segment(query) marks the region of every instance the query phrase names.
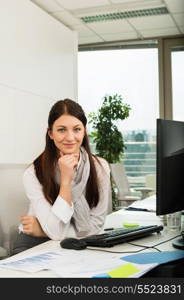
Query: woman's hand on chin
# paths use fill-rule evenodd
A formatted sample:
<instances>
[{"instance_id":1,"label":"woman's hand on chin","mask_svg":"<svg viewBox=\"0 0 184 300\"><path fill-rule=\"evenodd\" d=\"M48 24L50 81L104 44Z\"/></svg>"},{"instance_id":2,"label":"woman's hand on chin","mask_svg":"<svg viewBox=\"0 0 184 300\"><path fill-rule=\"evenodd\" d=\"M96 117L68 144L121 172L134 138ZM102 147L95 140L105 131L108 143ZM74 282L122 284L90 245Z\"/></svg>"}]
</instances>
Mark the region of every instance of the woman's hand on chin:
<instances>
[{"instance_id":1,"label":"woman's hand on chin","mask_svg":"<svg viewBox=\"0 0 184 300\"><path fill-rule=\"evenodd\" d=\"M74 171L75 167L77 167L79 157L79 153L67 154L64 155L64 154L60 152L61 155L59 159L58 158L58 163L61 174L61 183L64 184L70 184L74 176Z\"/></svg>"}]
</instances>

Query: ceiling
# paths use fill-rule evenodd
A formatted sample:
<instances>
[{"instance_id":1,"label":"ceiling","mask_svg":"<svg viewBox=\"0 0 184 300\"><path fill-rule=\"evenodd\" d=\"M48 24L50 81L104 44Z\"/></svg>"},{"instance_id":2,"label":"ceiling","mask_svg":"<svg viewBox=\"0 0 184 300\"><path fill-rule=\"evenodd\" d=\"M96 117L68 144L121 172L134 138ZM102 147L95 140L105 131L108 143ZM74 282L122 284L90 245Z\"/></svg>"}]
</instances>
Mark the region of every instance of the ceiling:
<instances>
[{"instance_id":1,"label":"ceiling","mask_svg":"<svg viewBox=\"0 0 184 300\"><path fill-rule=\"evenodd\" d=\"M30 0L69 28L78 32L79 44L80 45L119 41L142 40L157 37L183 35L184 33L184 0Z\"/></svg>"}]
</instances>

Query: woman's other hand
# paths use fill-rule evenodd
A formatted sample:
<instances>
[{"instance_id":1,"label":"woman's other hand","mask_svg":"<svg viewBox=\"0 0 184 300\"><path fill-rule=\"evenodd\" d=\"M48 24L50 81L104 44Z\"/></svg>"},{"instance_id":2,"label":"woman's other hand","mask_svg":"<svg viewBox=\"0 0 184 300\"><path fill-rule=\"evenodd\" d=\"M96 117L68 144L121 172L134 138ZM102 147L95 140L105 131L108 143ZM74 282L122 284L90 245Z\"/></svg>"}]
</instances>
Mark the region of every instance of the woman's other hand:
<instances>
[{"instance_id":1,"label":"woman's other hand","mask_svg":"<svg viewBox=\"0 0 184 300\"><path fill-rule=\"evenodd\" d=\"M21 223L23 227L23 232L29 235L31 235L37 237L47 237L47 236L44 231L43 231L41 226L38 220L35 216L21 215Z\"/></svg>"}]
</instances>

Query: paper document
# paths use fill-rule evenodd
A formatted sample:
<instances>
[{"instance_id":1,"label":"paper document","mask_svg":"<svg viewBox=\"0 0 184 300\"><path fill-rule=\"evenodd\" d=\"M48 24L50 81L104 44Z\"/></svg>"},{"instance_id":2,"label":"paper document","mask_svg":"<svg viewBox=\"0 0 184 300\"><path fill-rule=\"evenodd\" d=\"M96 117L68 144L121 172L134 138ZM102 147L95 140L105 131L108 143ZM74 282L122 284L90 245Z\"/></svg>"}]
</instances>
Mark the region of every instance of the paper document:
<instances>
[{"instance_id":1,"label":"paper document","mask_svg":"<svg viewBox=\"0 0 184 300\"><path fill-rule=\"evenodd\" d=\"M33 255L23 258L15 258L11 257L11 259L5 259L0 261L0 268L5 268L23 271L28 272L37 272L41 270L48 269L48 268L51 263L51 262L55 261L59 258L60 254L61 253L53 252L48 252L48 251L44 253L39 253L35 255Z\"/></svg>"},{"instance_id":2,"label":"paper document","mask_svg":"<svg viewBox=\"0 0 184 300\"><path fill-rule=\"evenodd\" d=\"M153 195L147 198L142 200L138 200L132 203L129 207L144 209L146 209L148 211L152 212L156 212L156 195Z\"/></svg>"},{"instance_id":3,"label":"paper document","mask_svg":"<svg viewBox=\"0 0 184 300\"><path fill-rule=\"evenodd\" d=\"M149 271L150 270L157 266L157 264L147 264L145 265L130 263L129 264L125 261L113 260L115 261L108 262L101 264L98 266L96 265L95 267L90 264L90 266L85 266L81 265L76 268L75 267L71 270L70 271L64 270L58 266L54 266L50 269L55 272L59 277L72 278L87 278L96 277L123 278L138 278Z\"/></svg>"},{"instance_id":4,"label":"paper document","mask_svg":"<svg viewBox=\"0 0 184 300\"><path fill-rule=\"evenodd\" d=\"M55 272L59 277L76 278L85 278L98 277L97 275L105 274L109 274L109 272L113 270L113 274L116 274L116 270L115 272L114 269L127 265L127 261L123 261L122 254L118 254L105 252L96 252L88 250L83 252L83 251L68 250L63 256L64 260L57 259L57 261L54 261L50 266L51 270ZM158 264L152 264L146 265L136 264L132 263L132 270L134 267L134 272L130 274L129 278L130 277L139 277L143 274L156 266ZM128 270L126 270L126 271L128 275ZM123 273L122 276L123 278Z\"/></svg>"},{"instance_id":5,"label":"paper document","mask_svg":"<svg viewBox=\"0 0 184 300\"><path fill-rule=\"evenodd\" d=\"M103 252L96 252L93 250L78 251L74 250L64 250L60 251L47 251L38 253L34 255L30 255L19 259L11 257L12 258L0 261L0 268L6 268L28 272L37 272L41 270L51 270L55 272L59 276L57 277L90 278L95 276L97 277L103 274L112 274L112 277L139 277L143 274L156 266L156 264L145 264L147 265L140 264L128 263L122 260L122 254L111 253Z\"/></svg>"}]
</instances>

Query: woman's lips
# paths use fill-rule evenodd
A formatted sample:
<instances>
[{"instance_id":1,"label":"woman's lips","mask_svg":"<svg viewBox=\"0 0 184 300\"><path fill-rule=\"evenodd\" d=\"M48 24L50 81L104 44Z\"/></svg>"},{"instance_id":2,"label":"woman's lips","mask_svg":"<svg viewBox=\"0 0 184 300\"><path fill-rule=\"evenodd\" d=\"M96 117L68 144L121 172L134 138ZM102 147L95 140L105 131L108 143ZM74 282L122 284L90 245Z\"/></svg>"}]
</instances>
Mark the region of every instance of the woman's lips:
<instances>
[{"instance_id":1,"label":"woman's lips","mask_svg":"<svg viewBox=\"0 0 184 300\"><path fill-rule=\"evenodd\" d=\"M72 147L76 144L64 144L64 146L68 147Z\"/></svg>"}]
</instances>

